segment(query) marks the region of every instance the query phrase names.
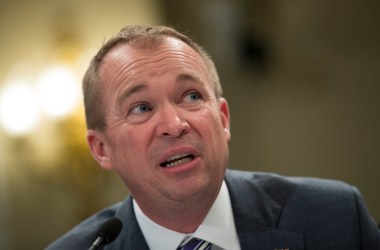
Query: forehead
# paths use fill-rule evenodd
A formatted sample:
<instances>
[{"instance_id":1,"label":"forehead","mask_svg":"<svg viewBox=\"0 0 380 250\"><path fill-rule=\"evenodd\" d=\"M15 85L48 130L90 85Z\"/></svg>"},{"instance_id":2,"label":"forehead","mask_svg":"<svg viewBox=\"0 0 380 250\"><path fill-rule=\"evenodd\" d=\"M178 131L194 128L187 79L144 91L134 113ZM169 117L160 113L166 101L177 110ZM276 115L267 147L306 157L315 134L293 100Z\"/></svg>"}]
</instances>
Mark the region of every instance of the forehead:
<instances>
[{"instance_id":1,"label":"forehead","mask_svg":"<svg viewBox=\"0 0 380 250\"><path fill-rule=\"evenodd\" d=\"M203 59L195 50L185 43L175 38L170 37L166 37L156 43L150 43L147 47L145 42L141 45L137 43L135 44L121 44L111 50L104 58L99 70L101 79L108 82L109 81L120 80L121 75L130 77L138 75L145 75L151 69L159 69L163 70L176 69L184 69L196 72L208 78L208 73L206 65Z\"/></svg>"}]
</instances>

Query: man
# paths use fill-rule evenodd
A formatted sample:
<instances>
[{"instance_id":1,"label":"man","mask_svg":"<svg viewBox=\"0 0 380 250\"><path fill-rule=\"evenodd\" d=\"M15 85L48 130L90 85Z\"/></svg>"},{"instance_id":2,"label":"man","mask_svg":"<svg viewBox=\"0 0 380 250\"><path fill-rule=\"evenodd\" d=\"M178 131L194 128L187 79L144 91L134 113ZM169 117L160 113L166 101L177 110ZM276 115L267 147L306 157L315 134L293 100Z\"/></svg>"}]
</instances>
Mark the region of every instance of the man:
<instances>
[{"instance_id":1,"label":"man","mask_svg":"<svg viewBox=\"0 0 380 250\"><path fill-rule=\"evenodd\" d=\"M84 100L88 130L87 139L92 154L103 169L116 171L129 189L131 194L126 200L91 217L47 248L50 249L88 249L96 238L98 230L102 223L113 217L119 218L123 224L121 231L115 240L106 245L103 249L175 249L188 239L202 239L202 249L380 249L380 233L375 223L368 213L358 191L351 186L338 182L300 178L287 178L271 174L261 174L227 170L230 114L227 102L222 96L222 91L214 64L204 50L187 37L168 27L128 26L102 47L92 61L83 81Z\"/></svg>"}]
</instances>

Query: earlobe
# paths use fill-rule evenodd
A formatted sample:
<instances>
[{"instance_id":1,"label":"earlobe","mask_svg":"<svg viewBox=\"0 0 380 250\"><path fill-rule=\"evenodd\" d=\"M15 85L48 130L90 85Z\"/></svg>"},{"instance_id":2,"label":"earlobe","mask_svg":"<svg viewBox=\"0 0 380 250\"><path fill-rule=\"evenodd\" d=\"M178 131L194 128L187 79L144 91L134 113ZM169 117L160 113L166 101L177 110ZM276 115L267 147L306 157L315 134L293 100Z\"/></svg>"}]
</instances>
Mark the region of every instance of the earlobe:
<instances>
[{"instance_id":1,"label":"earlobe","mask_svg":"<svg viewBox=\"0 0 380 250\"><path fill-rule=\"evenodd\" d=\"M110 158L109 151L105 142L104 136L98 132L93 130L89 130L87 133L87 142L89 146L92 155L102 168L106 170L110 170L113 169L113 166Z\"/></svg>"}]
</instances>

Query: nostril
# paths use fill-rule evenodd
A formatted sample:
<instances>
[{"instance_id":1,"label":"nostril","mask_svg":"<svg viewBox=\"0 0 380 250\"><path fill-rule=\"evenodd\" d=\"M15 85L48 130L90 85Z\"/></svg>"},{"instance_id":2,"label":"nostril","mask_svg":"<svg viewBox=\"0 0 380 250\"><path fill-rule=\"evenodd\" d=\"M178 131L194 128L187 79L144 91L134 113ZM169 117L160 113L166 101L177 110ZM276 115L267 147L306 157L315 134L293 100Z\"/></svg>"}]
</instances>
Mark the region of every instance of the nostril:
<instances>
[{"instance_id":1,"label":"nostril","mask_svg":"<svg viewBox=\"0 0 380 250\"><path fill-rule=\"evenodd\" d=\"M160 107L156 113L156 122L157 136L175 137L179 137L185 133L189 130L189 125L181 109L173 104L168 103Z\"/></svg>"},{"instance_id":2,"label":"nostril","mask_svg":"<svg viewBox=\"0 0 380 250\"><path fill-rule=\"evenodd\" d=\"M178 137L182 135L187 133L189 130L190 126L187 122L176 117L176 119L174 120L168 120L161 123L157 125L158 133L163 136L167 136Z\"/></svg>"}]
</instances>

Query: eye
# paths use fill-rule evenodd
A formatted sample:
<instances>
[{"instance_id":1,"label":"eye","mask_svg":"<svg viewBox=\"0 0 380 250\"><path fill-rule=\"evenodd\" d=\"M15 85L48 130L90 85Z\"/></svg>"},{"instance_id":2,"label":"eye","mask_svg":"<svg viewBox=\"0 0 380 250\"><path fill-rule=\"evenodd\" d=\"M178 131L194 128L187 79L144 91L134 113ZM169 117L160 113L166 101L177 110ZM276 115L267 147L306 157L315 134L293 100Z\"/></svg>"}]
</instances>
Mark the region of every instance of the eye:
<instances>
[{"instance_id":1,"label":"eye","mask_svg":"<svg viewBox=\"0 0 380 250\"><path fill-rule=\"evenodd\" d=\"M148 104L144 103L139 103L141 104L138 104L132 107L129 113L132 114L140 114L148 112L152 110L152 109Z\"/></svg>"},{"instance_id":2,"label":"eye","mask_svg":"<svg viewBox=\"0 0 380 250\"><path fill-rule=\"evenodd\" d=\"M199 100L202 99L202 95L198 92L196 91L192 91L190 92L189 92L186 94L184 99L185 101L194 102Z\"/></svg>"}]
</instances>

